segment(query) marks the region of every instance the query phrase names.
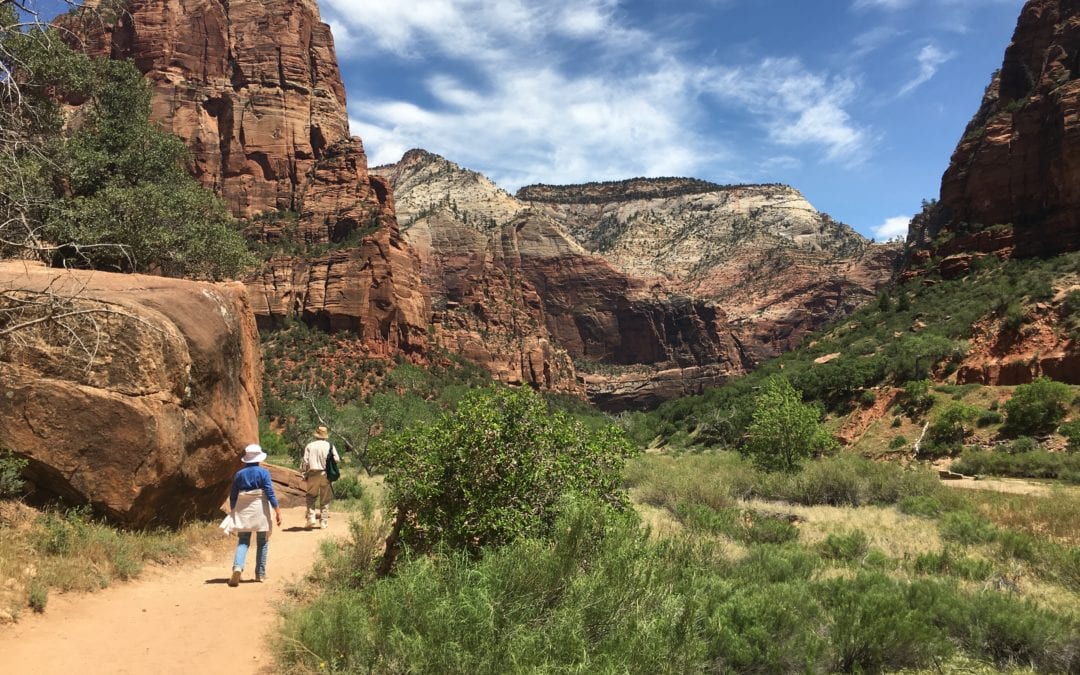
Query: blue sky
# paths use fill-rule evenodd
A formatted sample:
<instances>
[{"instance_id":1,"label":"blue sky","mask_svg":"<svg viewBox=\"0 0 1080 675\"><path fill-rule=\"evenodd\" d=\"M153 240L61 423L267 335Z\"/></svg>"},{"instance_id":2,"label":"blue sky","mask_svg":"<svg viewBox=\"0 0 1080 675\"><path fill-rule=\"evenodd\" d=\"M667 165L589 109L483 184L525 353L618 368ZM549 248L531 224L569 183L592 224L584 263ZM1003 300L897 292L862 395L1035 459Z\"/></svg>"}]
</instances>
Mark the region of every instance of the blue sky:
<instances>
[{"instance_id":1,"label":"blue sky","mask_svg":"<svg viewBox=\"0 0 1080 675\"><path fill-rule=\"evenodd\" d=\"M645 176L692 176L718 182L784 182L799 188L816 207L880 240L902 233L923 198L936 197L945 167L1011 37L1023 0L320 0L323 17L332 26L348 95L352 129L364 139L372 165L396 161L406 149L421 147L488 176L510 191L533 182L568 183Z\"/></svg>"}]
</instances>

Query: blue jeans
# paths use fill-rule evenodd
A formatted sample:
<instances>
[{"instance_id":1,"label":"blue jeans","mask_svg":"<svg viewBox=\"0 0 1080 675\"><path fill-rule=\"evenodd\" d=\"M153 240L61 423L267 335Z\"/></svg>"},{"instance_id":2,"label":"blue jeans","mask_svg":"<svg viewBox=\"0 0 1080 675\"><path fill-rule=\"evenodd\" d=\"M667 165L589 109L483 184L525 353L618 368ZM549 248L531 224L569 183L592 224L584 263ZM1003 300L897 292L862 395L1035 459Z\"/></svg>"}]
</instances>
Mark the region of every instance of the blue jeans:
<instances>
[{"instance_id":1,"label":"blue jeans","mask_svg":"<svg viewBox=\"0 0 1080 675\"><path fill-rule=\"evenodd\" d=\"M256 532L256 577L265 577L266 573L266 564L268 553L268 532ZM234 569L243 569L250 544L251 538L251 532L242 532L238 534L238 543L235 554L233 566Z\"/></svg>"}]
</instances>

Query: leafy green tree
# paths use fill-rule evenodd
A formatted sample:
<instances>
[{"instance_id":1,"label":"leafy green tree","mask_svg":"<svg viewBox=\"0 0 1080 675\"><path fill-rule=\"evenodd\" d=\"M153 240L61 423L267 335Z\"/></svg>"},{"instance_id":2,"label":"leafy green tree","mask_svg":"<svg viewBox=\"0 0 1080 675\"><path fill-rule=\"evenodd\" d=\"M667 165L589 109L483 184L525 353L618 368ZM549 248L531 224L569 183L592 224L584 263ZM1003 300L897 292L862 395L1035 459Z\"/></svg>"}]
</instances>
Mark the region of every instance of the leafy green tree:
<instances>
[{"instance_id":1,"label":"leafy green tree","mask_svg":"<svg viewBox=\"0 0 1080 675\"><path fill-rule=\"evenodd\" d=\"M1042 377L1029 384L1018 386L1013 395L1004 405L1006 420L1002 430L1006 435L1012 436L1045 434L1053 432L1066 413L1068 404L1072 397L1072 392L1068 385Z\"/></svg>"},{"instance_id":2,"label":"leafy green tree","mask_svg":"<svg viewBox=\"0 0 1080 675\"><path fill-rule=\"evenodd\" d=\"M934 402L934 396L931 390L931 381L925 380L914 380L907 382L904 386L904 396L903 408L909 415L914 416L920 415L924 413L932 407Z\"/></svg>"},{"instance_id":3,"label":"leafy green tree","mask_svg":"<svg viewBox=\"0 0 1080 675\"><path fill-rule=\"evenodd\" d=\"M590 430L561 411L551 411L541 396L529 389L485 388L465 397L455 411L446 413L429 424L415 426L380 442L382 462L387 465L388 502L397 515L380 571L389 572L400 542L422 552L438 545L474 552L485 546L500 545L524 536L546 536L556 516L556 505L564 493L573 493L624 508L629 503L621 484L623 463L634 452L619 429L611 425L601 430Z\"/></svg>"},{"instance_id":4,"label":"leafy green tree","mask_svg":"<svg viewBox=\"0 0 1080 675\"><path fill-rule=\"evenodd\" d=\"M1059 431L1067 440L1067 451L1074 452L1080 451L1080 419L1074 419L1060 426Z\"/></svg>"},{"instance_id":5,"label":"leafy green tree","mask_svg":"<svg viewBox=\"0 0 1080 675\"><path fill-rule=\"evenodd\" d=\"M755 407L743 450L760 467L767 470L794 471L805 459L835 450L836 442L820 423L821 413L817 407L803 404L800 395L785 377L775 376L766 381L764 392L755 400Z\"/></svg>"},{"instance_id":6,"label":"leafy green tree","mask_svg":"<svg viewBox=\"0 0 1080 675\"><path fill-rule=\"evenodd\" d=\"M0 121L0 256L36 257L58 265L216 279L238 275L251 260L245 242L220 200L202 187L186 172L187 150L180 139L157 128L150 120L150 90L138 70L129 62L90 58L68 47L54 30L36 27L24 31L10 3L0 2L0 75Z\"/></svg>"},{"instance_id":7,"label":"leafy green tree","mask_svg":"<svg viewBox=\"0 0 1080 675\"><path fill-rule=\"evenodd\" d=\"M973 406L959 402L952 402L937 414L927 430L927 438L934 447L953 447L963 442L964 438L969 434L974 423L978 416L978 409Z\"/></svg>"}]
</instances>

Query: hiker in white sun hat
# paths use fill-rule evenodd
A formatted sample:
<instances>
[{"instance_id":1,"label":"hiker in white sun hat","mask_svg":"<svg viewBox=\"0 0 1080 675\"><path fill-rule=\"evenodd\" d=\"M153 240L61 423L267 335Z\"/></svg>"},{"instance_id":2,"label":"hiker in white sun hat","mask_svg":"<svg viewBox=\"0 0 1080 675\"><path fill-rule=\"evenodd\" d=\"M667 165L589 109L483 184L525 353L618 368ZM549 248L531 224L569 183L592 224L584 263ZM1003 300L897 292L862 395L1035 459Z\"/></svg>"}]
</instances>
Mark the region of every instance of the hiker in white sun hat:
<instances>
[{"instance_id":1,"label":"hiker in white sun hat","mask_svg":"<svg viewBox=\"0 0 1080 675\"><path fill-rule=\"evenodd\" d=\"M314 440L305 446L300 467L300 471L305 480L306 494L306 527L311 530L316 524L316 501L319 505L320 527L328 528L329 506L333 499L331 482L337 476L327 476L328 465L341 463L340 457L332 443L328 441L330 433L326 426L319 426L314 433Z\"/></svg>"},{"instance_id":2,"label":"hiker in white sun hat","mask_svg":"<svg viewBox=\"0 0 1080 675\"><path fill-rule=\"evenodd\" d=\"M228 583L232 588L238 586L250 544L252 531L256 533L256 566L255 581L266 581L266 565L268 553L268 541L272 528L270 509L274 509L276 524L280 526L282 522L281 513L273 489L269 470L258 465L268 457L258 444L250 444L245 448L242 460L245 466L234 475L230 495L230 512L221 525L227 534L238 532L238 543L234 557L233 568Z\"/></svg>"}]
</instances>

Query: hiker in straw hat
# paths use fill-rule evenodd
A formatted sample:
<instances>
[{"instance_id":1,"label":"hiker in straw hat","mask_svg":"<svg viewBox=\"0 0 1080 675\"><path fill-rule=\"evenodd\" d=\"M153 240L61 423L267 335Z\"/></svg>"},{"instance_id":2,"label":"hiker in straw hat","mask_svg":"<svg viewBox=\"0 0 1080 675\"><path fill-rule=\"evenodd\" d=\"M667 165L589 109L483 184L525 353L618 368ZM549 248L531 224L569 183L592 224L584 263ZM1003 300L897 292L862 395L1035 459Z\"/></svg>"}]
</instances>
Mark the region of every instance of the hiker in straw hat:
<instances>
[{"instance_id":1,"label":"hiker in straw hat","mask_svg":"<svg viewBox=\"0 0 1080 675\"><path fill-rule=\"evenodd\" d=\"M340 463L340 457L332 444L328 440L330 431L324 426L319 426L315 432L313 440L305 446L299 472L304 476L306 487L306 526L309 530L316 525L316 501L320 504L320 528L328 528L329 506L333 499L332 487L326 473L327 459L331 454L336 462Z\"/></svg>"},{"instance_id":2,"label":"hiker in straw hat","mask_svg":"<svg viewBox=\"0 0 1080 675\"><path fill-rule=\"evenodd\" d=\"M255 580L261 582L266 580L266 567L268 552L268 541L272 528L270 509L274 509L276 524L280 526L282 521L281 514L268 470L259 464L268 457L258 444L251 444L246 447L242 460L245 466L234 475L230 493L230 512L221 525L226 534L238 532L238 543L234 557L233 568L228 583L232 588L238 586L250 544L252 531L256 533L256 565Z\"/></svg>"}]
</instances>

